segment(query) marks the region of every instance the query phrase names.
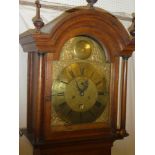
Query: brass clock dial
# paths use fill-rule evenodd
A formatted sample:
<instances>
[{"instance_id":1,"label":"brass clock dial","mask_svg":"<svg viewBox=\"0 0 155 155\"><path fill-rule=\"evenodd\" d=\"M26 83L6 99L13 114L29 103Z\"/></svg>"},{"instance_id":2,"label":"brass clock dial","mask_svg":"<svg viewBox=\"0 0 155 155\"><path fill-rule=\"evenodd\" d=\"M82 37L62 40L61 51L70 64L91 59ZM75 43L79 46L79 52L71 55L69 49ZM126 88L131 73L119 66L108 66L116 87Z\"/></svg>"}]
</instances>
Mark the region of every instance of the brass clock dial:
<instances>
[{"instance_id":1,"label":"brass clock dial","mask_svg":"<svg viewBox=\"0 0 155 155\"><path fill-rule=\"evenodd\" d=\"M68 123L86 123L95 121L103 112L106 106L105 98L106 98L108 93L105 88L106 82L105 78L94 68L92 64L84 62L77 62L69 65L63 69L60 73L58 77L54 82L52 88L53 107L60 118L64 121Z\"/></svg>"},{"instance_id":2,"label":"brass clock dial","mask_svg":"<svg viewBox=\"0 0 155 155\"><path fill-rule=\"evenodd\" d=\"M60 58L52 63L52 84L51 91L52 95L51 104L51 126L55 126L59 127L68 124L73 125L71 124L92 123L97 123L101 122L108 123L110 115L110 97L109 93L110 85L110 72L111 74L110 64L106 62L105 51L98 42L89 37L83 36L77 36L68 40L63 46L60 54Z\"/></svg>"}]
</instances>

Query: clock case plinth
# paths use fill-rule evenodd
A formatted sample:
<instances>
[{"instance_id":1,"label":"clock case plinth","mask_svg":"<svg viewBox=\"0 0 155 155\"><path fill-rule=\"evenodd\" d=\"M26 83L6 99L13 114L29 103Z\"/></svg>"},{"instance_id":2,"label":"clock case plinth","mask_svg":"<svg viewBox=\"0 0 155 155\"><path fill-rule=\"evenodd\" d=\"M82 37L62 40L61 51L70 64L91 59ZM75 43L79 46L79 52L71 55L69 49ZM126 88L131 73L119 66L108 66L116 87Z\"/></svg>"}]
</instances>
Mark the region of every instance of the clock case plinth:
<instances>
[{"instance_id":1,"label":"clock case plinth","mask_svg":"<svg viewBox=\"0 0 155 155\"><path fill-rule=\"evenodd\" d=\"M79 7L67 11L53 21L47 24L40 29L28 30L20 35L20 43L24 51L28 53L28 77L27 100L27 129L23 131L34 147L34 155L50 155L54 154L63 155L76 155L80 154L101 155L101 154L110 155L112 145L115 140L124 138L128 135L125 130L126 110L126 97L127 75L127 61L134 50L134 41L117 18L104 10L97 8ZM49 78L52 73L50 69L51 65L51 60L59 60L60 53L61 49L66 41L75 36L87 36L96 40L106 49L106 53L105 53L107 61L111 63L112 67L111 73L112 75L110 88L111 111L109 127L100 127L98 128L93 126L87 129L79 129L74 131L71 127L64 131L56 132L51 130L50 121L51 114L50 107L50 93L51 81ZM121 105L121 111L119 111L121 118L118 118L118 89L119 69L120 56L123 58L122 65L122 90L120 107ZM120 124L118 128L118 123Z\"/></svg>"}]
</instances>

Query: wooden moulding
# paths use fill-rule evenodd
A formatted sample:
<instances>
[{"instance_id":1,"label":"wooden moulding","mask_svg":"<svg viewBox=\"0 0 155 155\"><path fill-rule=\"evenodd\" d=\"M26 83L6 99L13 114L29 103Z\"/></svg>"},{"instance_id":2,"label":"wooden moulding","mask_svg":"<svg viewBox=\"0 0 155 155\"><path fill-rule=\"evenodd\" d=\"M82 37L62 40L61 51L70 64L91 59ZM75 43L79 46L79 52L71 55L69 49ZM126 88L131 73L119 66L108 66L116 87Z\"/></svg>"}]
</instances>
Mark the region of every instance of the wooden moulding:
<instances>
[{"instance_id":1,"label":"wooden moulding","mask_svg":"<svg viewBox=\"0 0 155 155\"><path fill-rule=\"evenodd\" d=\"M132 38L127 46L122 50L121 55L122 57L127 58L131 57L133 52L135 51L135 38Z\"/></svg>"},{"instance_id":2,"label":"wooden moulding","mask_svg":"<svg viewBox=\"0 0 155 155\"><path fill-rule=\"evenodd\" d=\"M123 26L116 17L105 11L97 8L91 9L86 8L88 7L79 7L67 11L53 21L43 27L40 31L40 33L35 33L37 32L32 30L24 33L20 35L20 42L25 52L32 52L37 51L41 53L54 53L54 57L59 57L61 49L65 42L71 38L80 35L84 35L92 37L100 42L102 46L107 46L105 47L108 51L107 55L108 53L109 60L113 58L112 57L120 55L123 49L125 49L128 44L130 43L130 39L128 34L124 27Z\"/></svg>"},{"instance_id":3,"label":"wooden moulding","mask_svg":"<svg viewBox=\"0 0 155 155\"><path fill-rule=\"evenodd\" d=\"M80 142L75 144L75 143L66 144L60 145L60 144L56 146L57 145L51 145L50 147L46 145L47 146L35 147L34 150L34 155L50 155L54 154L59 155L85 155L89 153L91 155L110 155L111 153L111 151L112 143L107 141L108 142L99 142L95 141L93 142L87 141L89 142L81 143Z\"/></svg>"},{"instance_id":4,"label":"wooden moulding","mask_svg":"<svg viewBox=\"0 0 155 155\"><path fill-rule=\"evenodd\" d=\"M53 21L44 26L37 32L34 30L28 30L20 35L20 44L22 45L24 52L28 52L28 109L27 113L28 117L27 122L27 129L25 133L34 147L34 155L50 155L55 153L63 155L76 155L80 154L83 155L88 153L88 149L93 151L89 155L110 155L112 145L114 140L128 136L125 130L126 112L126 98L127 76L127 58L129 58L134 50L134 37L132 40L124 27L116 17L101 9L93 7L94 8L82 7L78 7L67 11ZM51 75L52 77L51 65L53 60L59 60L60 52L66 41L73 37L81 35L91 37L99 42L106 52L107 61L111 63L112 68L111 73L110 95L111 109L111 120L107 128L102 126L94 127L94 123L89 129L83 129L82 126L79 130L73 131L53 132L50 126L51 113L50 108L51 102L46 100L46 97L51 94L51 86L52 82ZM119 70L119 57L123 57L122 79L121 120L120 129L117 130L118 88ZM83 150L78 149L83 147ZM59 152L57 153L58 149L59 147Z\"/></svg>"}]
</instances>

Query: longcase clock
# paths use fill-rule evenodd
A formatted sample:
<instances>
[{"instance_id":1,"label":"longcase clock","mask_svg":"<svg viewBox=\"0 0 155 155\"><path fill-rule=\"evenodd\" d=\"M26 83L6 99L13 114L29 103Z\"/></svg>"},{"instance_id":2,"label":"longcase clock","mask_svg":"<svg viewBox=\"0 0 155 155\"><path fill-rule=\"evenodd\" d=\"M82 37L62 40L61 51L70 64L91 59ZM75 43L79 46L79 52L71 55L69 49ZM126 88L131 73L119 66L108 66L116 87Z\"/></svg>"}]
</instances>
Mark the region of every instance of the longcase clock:
<instances>
[{"instance_id":1,"label":"longcase clock","mask_svg":"<svg viewBox=\"0 0 155 155\"><path fill-rule=\"evenodd\" d=\"M116 17L104 10L93 6L96 1L89 0L87 6L74 8L66 11L59 17L45 25L40 16L40 3L36 0L37 14L33 21L36 28L25 32L20 35L20 42L24 51L28 53L28 79L27 102L27 129L23 130L25 134L33 146L34 150L34 155L84 155L88 154L93 155L110 155L112 145L115 140L125 138L128 134L125 129L126 109L127 66L127 61L134 50L134 38L130 36L126 30ZM120 102L117 101L120 96ZM121 75L119 73L121 67ZM121 64L119 59L122 59Z\"/></svg>"}]
</instances>

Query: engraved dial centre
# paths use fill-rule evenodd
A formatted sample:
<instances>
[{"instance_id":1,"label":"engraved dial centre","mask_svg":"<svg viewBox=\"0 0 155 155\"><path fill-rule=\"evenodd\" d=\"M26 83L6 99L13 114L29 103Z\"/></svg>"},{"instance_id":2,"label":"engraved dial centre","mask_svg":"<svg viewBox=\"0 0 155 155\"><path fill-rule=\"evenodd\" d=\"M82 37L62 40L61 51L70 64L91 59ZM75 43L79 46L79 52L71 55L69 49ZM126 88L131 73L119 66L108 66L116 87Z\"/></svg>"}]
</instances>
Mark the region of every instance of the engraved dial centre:
<instances>
[{"instance_id":1,"label":"engraved dial centre","mask_svg":"<svg viewBox=\"0 0 155 155\"><path fill-rule=\"evenodd\" d=\"M82 77L78 77L74 79L70 82L70 84L66 86L65 98L67 103L70 107L72 109L75 111L80 112L88 111L95 103L97 98L97 90L95 84L89 79Z\"/></svg>"}]
</instances>

